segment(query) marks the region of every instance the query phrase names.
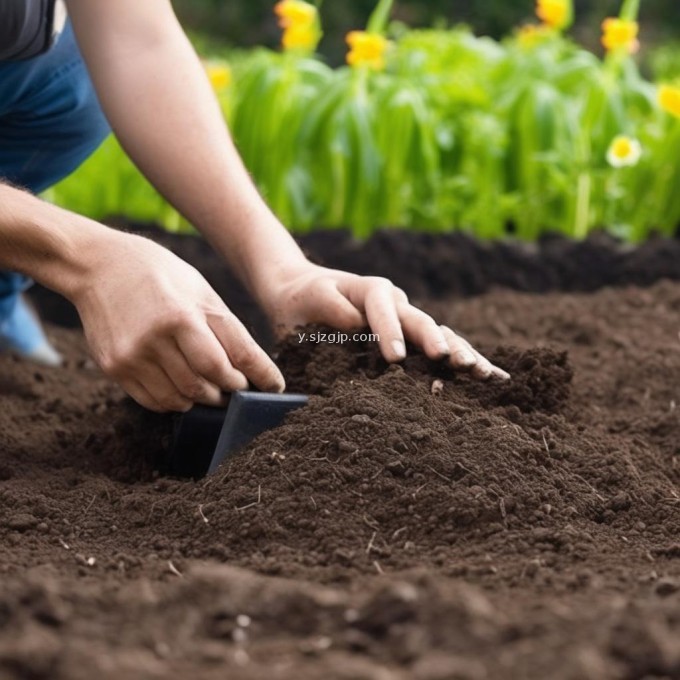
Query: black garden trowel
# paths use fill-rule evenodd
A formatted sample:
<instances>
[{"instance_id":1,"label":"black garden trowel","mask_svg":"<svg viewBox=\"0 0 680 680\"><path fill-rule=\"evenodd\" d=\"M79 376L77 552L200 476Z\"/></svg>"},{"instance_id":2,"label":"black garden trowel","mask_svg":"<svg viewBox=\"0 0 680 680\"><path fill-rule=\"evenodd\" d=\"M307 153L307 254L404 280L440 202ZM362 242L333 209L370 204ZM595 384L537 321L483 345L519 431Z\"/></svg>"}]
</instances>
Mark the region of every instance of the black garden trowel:
<instances>
[{"instance_id":1,"label":"black garden trowel","mask_svg":"<svg viewBox=\"0 0 680 680\"><path fill-rule=\"evenodd\" d=\"M196 406L179 418L175 428L174 439L168 462L170 474L182 477L201 478L214 472L222 462L235 454L259 434L281 424L286 414L307 404L308 396L298 394L283 394L237 391L232 394L227 409L201 406Z\"/></svg>"}]
</instances>

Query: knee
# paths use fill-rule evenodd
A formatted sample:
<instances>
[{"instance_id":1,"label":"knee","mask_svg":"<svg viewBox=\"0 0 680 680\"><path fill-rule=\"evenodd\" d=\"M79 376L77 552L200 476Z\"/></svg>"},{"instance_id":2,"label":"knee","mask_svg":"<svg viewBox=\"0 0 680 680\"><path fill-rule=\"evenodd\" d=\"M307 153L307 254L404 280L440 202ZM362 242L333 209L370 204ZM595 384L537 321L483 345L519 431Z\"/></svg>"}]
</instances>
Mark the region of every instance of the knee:
<instances>
[{"instance_id":1,"label":"knee","mask_svg":"<svg viewBox=\"0 0 680 680\"><path fill-rule=\"evenodd\" d=\"M17 150L17 159L14 165L14 176L9 178L37 193L57 183L72 173L98 148L111 131L85 67L81 62L71 69L68 74L54 80L41 93L41 100L30 102L30 106L25 109L28 115L16 121L14 141L10 142Z\"/></svg>"}]
</instances>

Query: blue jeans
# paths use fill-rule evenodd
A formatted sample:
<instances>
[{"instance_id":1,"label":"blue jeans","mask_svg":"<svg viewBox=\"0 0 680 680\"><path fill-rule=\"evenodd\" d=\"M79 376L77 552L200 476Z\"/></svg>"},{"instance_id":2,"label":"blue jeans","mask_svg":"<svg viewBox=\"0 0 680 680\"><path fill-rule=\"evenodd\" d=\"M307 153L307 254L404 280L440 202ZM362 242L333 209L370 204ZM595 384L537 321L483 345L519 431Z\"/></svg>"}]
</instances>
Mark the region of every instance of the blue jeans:
<instances>
[{"instance_id":1,"label":"blue jeans","mask_svg":"<svg viewBox=\"0 0 680 680\"><path fill-rule=\"evenodd\" d=\"M47 53L27 61L0 63L0 179L38 193L53 185L73 172L103 141L110 132L80 53L69 22L55 46ZM19 295L30 283L29 278L16 273L0 271L0 322L11 315Z\"/></svg>"}]
</instances>

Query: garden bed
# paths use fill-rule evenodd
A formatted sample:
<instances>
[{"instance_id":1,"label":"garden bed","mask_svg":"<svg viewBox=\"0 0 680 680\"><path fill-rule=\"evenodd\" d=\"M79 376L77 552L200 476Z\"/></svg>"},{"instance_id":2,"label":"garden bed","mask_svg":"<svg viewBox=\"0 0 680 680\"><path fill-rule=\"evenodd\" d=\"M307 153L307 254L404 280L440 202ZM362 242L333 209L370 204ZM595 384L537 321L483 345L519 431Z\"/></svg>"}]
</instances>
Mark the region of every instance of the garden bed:
<instances>
[{"instance_id":1,"label":"garden bed","mask_svg":"<svg viewBox=\"0 0 680 680\"><path fill-rule=\"evenodd\" d=\"M291 415L283 427L262 436L217 475L197 483L164 478L156 472L170 439L172 417L142 413L96 370L87 357L79 330L50 329L69 361L61 370L42 370L2 356L0 366L0 678L260 678L445 679L538 678L575 679L680 678L680 282L680 260L676 241L657 241L633 251L599 236L580 246L552 238L537 246L481 245L458 235L434 237L387 232L360 247L342 233L320 232L304 239L305 249L328 264L392 277L439 320L456 327L514 376L510 384L478 384L414 355L399 367L387 367L372 345L299 345L294 338L276 349L290 389L315 394L308 407ZM194 238L157 237L200 268L216 288L260 330L263 324L206 245ZM38 303L57 311L55 321L73 320L47 293L37 292Z\"/></svg>"}]
</instances>

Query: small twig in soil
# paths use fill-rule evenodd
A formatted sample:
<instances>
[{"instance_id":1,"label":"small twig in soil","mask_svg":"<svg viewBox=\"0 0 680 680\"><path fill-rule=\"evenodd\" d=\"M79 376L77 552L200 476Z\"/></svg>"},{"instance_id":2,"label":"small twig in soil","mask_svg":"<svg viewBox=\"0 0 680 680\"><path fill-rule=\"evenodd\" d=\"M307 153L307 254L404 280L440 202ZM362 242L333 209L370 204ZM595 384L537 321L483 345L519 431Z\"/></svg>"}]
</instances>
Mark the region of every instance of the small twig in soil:
<instances>
[{"instance_id":1,"label":"small twig in soil","mask_svg":"<svg viewBox=\"0 0 680 680\"><path fill-rule=\"evenodd\" d=\"M581 475L575 474L574 476L582 481L594 494L602 503L606 502L606 499L601 495L600 495L595 487L583 477Z\"/></svg>"},{"instance_id":2,"label":"small twig in soil","mask_svg":"<svg viewBox=\"0 0 680 680\"><path fill-rule=\"evenodd\" d=\"M151 523L151 520L156 506L159 502L160 501L156 501L151 505L147 519L147 523Z\"/></svg>"},{"instance_id":3,"label":"small twig in soil","mask_svg":"<svg viewBox=\"0 0 680 680\"><path fill-rule=\"evenodd\" d=\"M310 498L310 499L314 507L314 509L317 509L317 504L315 500L311 495Z\"/></svg>"},{"instance_id":4,"label":"small twig in soil","mask_svg":"<svg viewBox=\"0 0 680 680\"><path fill-rule=\"evenodd\" d=\"M550 451L545 434L545 433L542 432L542 437L545 448L547 453L550 454Z\"/></svg>"},{"instance_id":5,"label":"small twig in soil","mask_svg":"<svg viewBox=\"0 0 680 680\"><path fill-rule=\"evenodd\" d=\"M172 573L178 577L182 578L183 574L177 569L171 560L169 560L168 563L168 567L171 573Z\"/></svg>"},{"instance_id":6,"label":"small twig in soil","mask_svg":"<svg viewBox=\"0 0 680 680\"><path fill-rule=\"evenodd\" d=\"M284 472L283 467L282 461L280 459L276 459L281 473L284 478L292 488L295 488L295 485L291 478Z\"/></svg>"},{"instance_id":7,"label":"small twig in soil","mask_svg":"<svg viewBox=\"0 0 680 680\"><path fill-rule=\"evenodd\" d=\"M257 501L254 502L244 506L234 508L238 511L240 511L245 510L260 504L261 502L261 485L258 485L258 494Z\"/></svg>"},{"instance_id":8,"label":"small twig in soil","mask_svg":"<svg viewBox=\"0 0 680 680\"><path fill-rule=\"evenodd\" d=\"M373 564L374 566L379 575L384 575L385 572L384 571L377 560L373 562Z\"/></svg>"},{"instance_id":9,"label":"small twig in soil","mask_svg":"<svg viewBox=\"0 0 680 680\"><path fill-rule=\"evenodd\" d=\"M82 514L83 516L86 515L94 503L97 497L96 493L92 498L88 505L86 507Z\"/></svg>"},{"instance_id":10,"label":"small twig in soil","mask_svg":"<svg viewBox=\"0 0 680 680\"><path fill-rule=\"evenodd\" d=\"M230 473L228 472L226 473L220 477L219 484L222 485L230 475ZM212 483L212 482L214 478L214 474L213 477L209 479L206 485Z\"/></svg>"},{"instance_id":11,"label":"small twig in soil","mask_svg":"<svg viewBox=\"0 0 680 680\"><path fill-rule=\"evenodd\" d=\"M64 549L69 550L70 550L70 546L61 538L58 538L59 543L61 544Z\"/></svg>"},{"instance_id":12,"label":"small twig in soil","mask_svg":"<svg viewBox=\"0 0 680 680\"><path fill-rule=\"evenodd\" d=\"M386 467L381 467L379 471L371 477L370 477L368 481L373 481L379 477L384 472L385 468Z\"/></svg>"},{"instance_id":13,"label":"small twig in soil","mask_svg":"<svg viewBox=\"0 0 680 680\"><path fill-rule=\"evenodd\" d=\"M447 477L441 473L436 470L436 469L429 465L426 465L427 469L428 468L437 475L437 476L450 483L452 483L452 479Z\"/></svg>"},{"instance_id":14,"label":"small twig in soil","mask_svg":"<svg viewBox=\"0 0 680 680\"><path fill-rule=\"evenodd\" d=\"M408 528L405 526L396 530L392 535L391 540L395 540Z\"/></svg>"},{"instance_id":15,"label":"small twig in soil","mask_svg":"<svg viewBox=\"0 0 680 680\"><path fill-rule=\"evenodd\" d=\"M205 515L203 511L203 505L199 504L198 508L198 512L201 518L205 524L209 524L209 521Z\"/></svg>"},{"instance_id":16,"label":"small twig in soil","mask_svg":"<svg viewBox=\"0 0 680 680\"><path fill-rule=\"evenodd\" d=\"M369 554L373 548L374 541L376 537L378 531L374 531L372 535L366 548L366 554Z\"/></svg>"},{"instance_id":17,"label":"small twig in soil","mask_svg":"<svg viewBox=\"0 0 680 680\"><path fill-rule=\"evenodd\" d=\"M476 471L469 468L465 466L461 463L458 461L454 464L457 466L467 473L472 475L476 474Z\"/></svg>"},{"instance_id":18,"label":"small twig in soil","mask_svg":"<svg viewBox=\"0 0 680 680\"><path fill-rule=\"evenodd\" d=\"M416 489L412 496L415 501L417 495L421 490L427 486L427 482Z\"/></svg>"},{"instance_id":19,"label":"small twig in soil","mask_svg":"<svg viewBox=\"0 0 680 680\"><path fill-rule=\"evenodd\" d=\"M379 531L380 527L379 523L374 520L375 519L370 518L366 515L363 515L363 520L365 524L375 531Z\"/></svg>"}]
</instances>

